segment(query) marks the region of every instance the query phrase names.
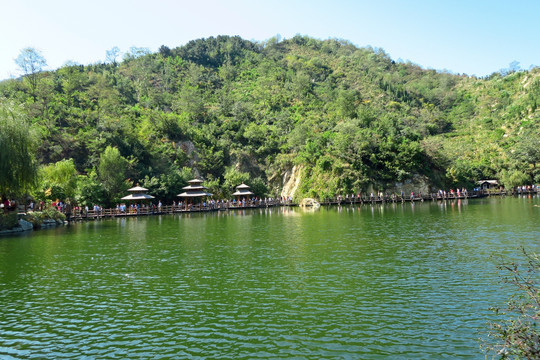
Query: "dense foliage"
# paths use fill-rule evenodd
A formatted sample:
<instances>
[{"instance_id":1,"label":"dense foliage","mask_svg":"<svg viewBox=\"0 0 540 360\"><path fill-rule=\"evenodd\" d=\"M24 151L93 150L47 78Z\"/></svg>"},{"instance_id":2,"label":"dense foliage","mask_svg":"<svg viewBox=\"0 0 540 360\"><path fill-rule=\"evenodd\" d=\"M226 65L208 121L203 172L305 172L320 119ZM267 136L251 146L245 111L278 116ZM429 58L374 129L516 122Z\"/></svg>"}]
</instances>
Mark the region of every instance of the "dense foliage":
<instances>
[{"instance_id":1,"label":"dense foliage","mask_svg":"<svg viewBox=\"0 0 540 360\"><path fill-rule=\"evenodd\" d=\"M540 70L497 73L482 79L423 69L411 63L397 63L381 50L357 47L342 40L320 40L299 36L283 41L273 38L264 43L254 43L237 37L219 36L194 41L172 50L164 46L155 54L135 47L117 63L118 48L110 51L108 64L66 66L54 72L40 72L0 83L0 96L21 105L40 135L37 156L39 163L46 166L68 159L74 165L78 188L72 196L82 202L114 203L126 187L137 183L151 187L164 199L172 201L190 176L201 176L217 196L228 196L239 180L257 187L258 196L278 195L283 185L283 176L296 166L302 179L296 195L324 196L377 189L386 189L419 175L436 187L469 186L481 178L498 178L509 186L540 181L539 125ZM45 192L54 183L57 191L71 194L72 180L65 179L66 190L57 182L44 182L40 191Z\"/></svg>"},{"instance_id":2,"label":"dense foliage","mask_svg":"<svg viewBox=\"0 0 540 360\"><path fill-rule=\"evenodd\" d=\"M29 124L20 106L15 105L13 102L0 98L0 199L4 200L7 195L21 195L33 185L35 181L37 173L37 168L34 157L35 140Z\"/></svg>"}]
</instances>

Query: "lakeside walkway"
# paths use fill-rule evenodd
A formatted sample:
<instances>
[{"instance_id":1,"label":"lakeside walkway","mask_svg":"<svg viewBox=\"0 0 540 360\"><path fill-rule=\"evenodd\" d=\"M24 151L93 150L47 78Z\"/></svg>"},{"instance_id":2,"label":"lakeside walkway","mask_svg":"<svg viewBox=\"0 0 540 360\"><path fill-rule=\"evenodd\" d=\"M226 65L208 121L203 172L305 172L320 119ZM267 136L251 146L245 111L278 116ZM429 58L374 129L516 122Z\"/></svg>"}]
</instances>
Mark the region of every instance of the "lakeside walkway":
<instances>
[{"instance_id":1,"label":"lakeside walkway","mask_svg":"<svg viewBox=\"0 0 540 360\"><path fill-rule=\"evenodd\" d=\"M238 201L217 201L204 205L190 205L182 204L176 205L148 206L137 208L126 207L124 211L119 208L101 209L96 210L92 209L71 208L67 207L62 210L68 222L77 221L96 220L108 218L145 216L156 215L192 213L234 210L240 210L262 208L290 206L296 206L300 204L285 198L280 199L261 199ZM323 199L319 204L323 206L346 205L369 205L391 203L412 203L430 201L453 201L463 199L476 199L494 196L500 196L539 195L540 191L534 187L530 189L514 191L484 190L460 193L454 192L447 193L443 192L424 194L399 195L393 194L382 194L376 195L358 194L354 196L341 196ZM20 214L27 212L20 209Z\"/></svg>"},{"instance_id":2,"label":"lakeside walkway","mask_svg":"<svg viewBox=\"0 0 540 360\"><path fill-rule=\"evenodd\" d=\"M126 208L125 212L116 208L108 209L94 210L74 209L70 211L62 211L66 216L68 221L93 220L106 218L144 216L155 215L191 213L232 210L239 209L264 208L282 206L296 206L292 202L279 200L250 200L244 203L231 201L225 202L218 202L204 206L199 204L197 205L164 205L160 207L149 206L138 208Z\"/></svg>"},{"instance_id":3,"label":"lakeside walkway","mask_svg":"<svg viewBox=\"0 0 540 360\"><path fill-rule=\"evenodd\" d=\"M340 196L333 198L325 199L319 203L322 205L335 205L358 204L392 203L407 202L441 201L444 200L475 199L493 196L506 196L529 195L538 195L539 191L535 189L517 191L483 190L469 192L451 193L442 193L418 194L414 193L409 196L405 195L388 194L378 195L373 195L359 194L361 195L346 197Z\"/></svg>"},{"instance_id":4,"label":"lakeside walkway","mask_svg":"<svg viewBox=\"0 0 540 360\"><path fill-rule=\"evenodd\" d=\"M441 193L423 194L399 195L394 194L368 195L363 194L355 196L346 197L340 196L333 198L325 199L319 204L324 205L334 205L355 204L388 203L411 202L418 202L444 200L470 199L491 196L503 196L507 193L502 192L487 194L476 192L470 193L453 193L439 194Z\"/></svg>"},{"instance_id":5,"label":"lakeside walkway","mask_svg":"<svg viewBox=\"0 0 540 360\"><path fill-rule=\"evenodd\" d=\"M285 206L298 206L298 203L289 200L281 199L275 199L271 200L250 200L243 202L235 202L231 201L223 202L217 202L205 206L199 205L164 205L160 207L155 207L151 206L138 209L133 209L127 208L124 212L116 208L110 209L103 209L96 211L92 210L76 209L69 211L64 211L68 221L73 221L94 220L108 218L145 216L156 215L190 213L262 208ZM389 203L409 203L429 201L439 201L467 199L475 199L493 196L532 195L538 195L538 189L530 189L532 190L512 191L475 191L464 193L439 193L423 194L404 196L393 194L385 194L382 196L374 196L362 194L356 196L346 197L341 196L325 199L319 203L324 206L343 205L380 204Z\"/></svg>"}]
</instances>

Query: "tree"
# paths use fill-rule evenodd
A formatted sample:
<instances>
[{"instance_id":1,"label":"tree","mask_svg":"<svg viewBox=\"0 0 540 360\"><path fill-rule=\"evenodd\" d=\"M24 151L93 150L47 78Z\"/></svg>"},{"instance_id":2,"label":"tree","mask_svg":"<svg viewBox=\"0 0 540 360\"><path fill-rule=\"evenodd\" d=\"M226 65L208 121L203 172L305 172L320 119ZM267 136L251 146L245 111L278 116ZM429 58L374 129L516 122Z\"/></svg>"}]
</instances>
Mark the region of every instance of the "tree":
<instances>
[{"instance_id":1,"label":"tree","mask_svg":"<svg viewBox=\"0 0 540 360\"><path fill-rule=\"evenodd\" d=\"M77 181L77 192L75 196L76 202L81 206L86 206L90 207L96 204L103 204L107 201L107 197L94 168L92 168L90 172L86 175L79 175Z\"/></svg>"},{"instance_id":2,"label":"tree","mask_svg":"<svg viewBox=\"0 0 540 360\"><path fill-rule=\"evenodd\" d=\"M40 173L42 180L42 184L45 189L45 192L49 194L48 198L65 200L74 198L77 186L77 171L73 159L64 159L52 164L44 166L40 169Z\"/></svg>"},{"instance_id":3,"label":"tree","mask_svg":"<svg viewBox=\"0 0 540 360\"><path fill-rule=\"evenodd\" d=\"M106 51L106 62L113 64L115 67L117 64L117 60L120 54L120 49L116 46L115 46L109 50Z\"/></svg>"},{"instance_id":4,"label":"tree","mask_svg":"<svg viewBox=\"0 0 540 360\"><path fill-rule=\"evenodd\" d=\"M172 56L172 52L170 48L164 45L163 45L161 46L160 46L159 50L158 50L160 54L164 57L168 57Z\"/></svg>"},{"instance_id":5,"label":"tree","mask_svg":"<svg viewBox=\"0 0 540 360\"><path fill-rule=\"evenodd\" d=\"M131 47L128 53L124 54L126 65L130 68L128 72L131 76L134 87L136 91L137 98L137 102L140 102L142 98L147 96L150 86L151 64L151 60L149 56L150 52L148 48ZM139 60L135 59L142 58Z\"/></svg>"},{"instance_id":6,"label":"tree","mask_svg":"<svg viewBox=\"0 0 540 360\"><path fill-rule=\"evenodd\" d=\"M240 185L249 181L250 178L249 173L237 171L239 170L232 166L226 170L224 175L223 192L226 197L229 197L232 192L234 192L236 186Z\"/></svg>"},{"instance_id":7,"label":"tree","mask_svg":"<svg viewBox=\"0 0 540 360\"><path fill-rule=\"evenodd\" d=\"M500 179L506 188L514 188L529 183L530 177L525 173L519 170L516 169L512 170L502 170L500 175Z\"/></svg>"},{"instance_id":8,"label":"tree","mask_svg":"<svg viewBox=\"0 0 540 360\"><path fill-rule=\"evenodd\" d=\"M38 83L38 75L47 65L46 61L39 51L33 48L29 47L23 49L19 55L15 60L15 62L27 80L29 84L30 91L33 97L36 98L36 91Z\"/></svg>"},{"instance_id":9,"label":"tree","mask_svg":"<svg viewBox=\"0 0 540 360\"><path fill-rule=\"evenodd\" d=\"M521 170L529 176L528 182L532 183L540 181L540 139L535 131L531 131L524 134L519 140L514 149L510 154L510 158L515 161L515 165L520 167ZM519 185L525 185L523 183Z\"/></svg>"},{"instance_id":10,"label":"tree","mask_svg":"<svg viewBox=\"0 0 540 360\"><path fill-rule=\"evenodd\" d=\"M120 155L118 148L109 146L107 147L100 157L98 168L98 176L107 194L109 203L108 205L114 204L114 200L118 200L120 194L127 189L127 185L125 175L129 165L129 161Z\"/></svg>"},{"instance_id":11,"label":"tree","mask_svg":"<svg viewBox=\"0 0 540 360\"><path fill-rule=\"evenodd\" d=\"M492 323L489 335L494 339L494 343L485 345L484 350L488 353L494 353L499 359L540 359L540 282L540 257L536 254L528 254L523 250L526 261L525 269L516 263L502 263L498 268L508 274L503 280L514 287L516 291L503 309L497 308L492 309L497 315L505 317L500 322Z\"/></svg>"},{"instance_id":12,"label":"tree","mask_svg":"<svg viewBox=\"0 0 540 360\"><path fill-rule=\"evenodd\" d=\"M268 194L268 188L265 182L260 176L249 181L250 187L251 185L251 190L254 194L257 197L262 198L267 196Z\"/></svg>"},{"instance_id":13,"label":"tree","mask_svg":"<svg viewBox=\"0 0 540 360\"><path fill-rule=\"evenodd\" d=\"M143 180L141 185L149 190L147 191L159 200L170 202L178 200L177 195L183 187L188 185L188 181L193 178L191 169L187 168L184 168L180 170L172 166L168 171L162 174L158 177L152 177L146 176Z\"/></svg>"},{"instance_id":14,"label":"tree","mask_svg":"<svg viewBox=\"0 0 540 360\"><path fill-rule=\"evenodd\" d=\"M150 54L150 50L148 48L142 47L130 47L129 52L124 55L125 60L140 58L138 57L144 56Z\"/></svg>"},{"instance_id":15,"label":"tree","mask_svg":"<svg viewBox=\"0 0 540 360\"><path fill-rule=\"evenodd\" d=\"M33 132L21 108L6 100L0 98L0 196L4 197L8 195L20 195L27 191L35 183L37 175L37 168L34 150L36 147Z\"/></svg>"}]
</instances>

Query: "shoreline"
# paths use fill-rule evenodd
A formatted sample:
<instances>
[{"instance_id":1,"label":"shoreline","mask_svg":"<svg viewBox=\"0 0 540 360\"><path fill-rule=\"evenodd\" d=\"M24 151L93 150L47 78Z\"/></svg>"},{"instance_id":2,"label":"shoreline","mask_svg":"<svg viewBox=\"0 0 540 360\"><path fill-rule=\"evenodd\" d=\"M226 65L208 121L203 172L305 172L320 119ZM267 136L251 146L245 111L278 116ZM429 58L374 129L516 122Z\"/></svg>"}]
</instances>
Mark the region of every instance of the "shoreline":
<instances>
[{"instance_id":1,"label":"shoreline","mask_svg":"<svg viewBox=\"0 0 540 360\"><path fill-rule=\"evenodd\" d=\"M115 209L105 209L102 214L94 214L89 211L88 216L75 216L67 217L67 220L61 223L54 220L46 220L36 229L27 225L25 227L21 226L8 230L0 230L0 237L27 234L35 230L45 230L62 226L67 226L73 222L74 223L121 218L134 218L158 215L194 214L205 213L226 212L240 210L244 211L249 210L279 208L298 207L298 204L290 203L285 204L262 205L230 206L225 208L197 209L189 209L191 210L179 209L171 210L172 206L164 207L161 212L157 211L151 211L136 213L109 213L105 214L105 210L117 210ZM391 204L408 203L412 204L425 202L430 203L438 203L474 200L495 197L502 198L508 196L517 197L525 197L534 198L540 196L537 192L529 192L531 193L513 194L494 194L482 196L471 196L467 197L463 196L450 198L434 198L430 200L423 198L408 199L398 200L374 199L370 201L355 201L355 199L347 198L340 200L334 199L330 201L321 202L321 207L346 206L378 205L382 206ZM32 224L21 219L25 223ZM311 207L306 208L311 210Z\"/></svg>"}]
</instances>

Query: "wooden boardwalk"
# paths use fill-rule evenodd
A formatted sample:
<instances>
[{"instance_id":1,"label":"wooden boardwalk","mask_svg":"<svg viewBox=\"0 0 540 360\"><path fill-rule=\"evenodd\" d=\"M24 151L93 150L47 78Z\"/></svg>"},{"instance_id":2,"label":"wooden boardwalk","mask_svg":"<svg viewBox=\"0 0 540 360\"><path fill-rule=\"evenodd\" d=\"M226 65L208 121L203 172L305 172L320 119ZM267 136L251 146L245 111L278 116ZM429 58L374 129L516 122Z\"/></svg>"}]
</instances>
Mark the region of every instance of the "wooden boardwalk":
<instances>
[{"instance_id":1,"label":"wooden boardwalk","mask_svg":"<svg viewBox=\"0 0 540 360\"><path fill-rule=\"evenodd\" d=\"M457 195L449 195L445 196L434 194L427 195L403 196L400 195L394 196L391 195L367 197L341 197L329 199L326 199L319 204L324 205L345 205L387 203L422 202L427 201L457 200L460 199L468 199L484 197L477 194Z\"/></svg>"},{"instance_id":2,"label":"wooden boardwalk","mask_svg":"<svg viewBox=\"0 0 540 360\"><path fill-rule=\"evenodd\" d=\"M124 211L114 208L110 209L92 210L85 211L85 209L74 209L64 212L68 221L72 221L95 220L108 218L131 217L172 214L180 214L221 211L240 209L247 209L264 208L280 206L294 206L294 204L287 202L282 202L277 200L267 201L252 201L242 204L230 202L218 203L207 206L180 206L166 205L159 207L144 207L137 209L132 209L128 208Z\"/></svg>"},{"instance_id":3,"label":"wooden boardwalk","mask_svg":"<svg viewBox=\"0 0 540 360\"><path fill-rule=\"evenodd\" d=\"M319 203L322 205L345 205L387 203L421 202L428 201L438 201L468 199L475 199L493 196L502 196L533 195L538 195L538 190L525 190L520 192L504 191L476 191L464 193L449 193L443 194L439 193L421 194L411 196L391 194L386 194L382 196L367 196L365 195L346 197L341 196L324 200Z\"/></svg>"},{"instance_id":4,"label":"wooden boardwalk","mask_svg":"<svg viewBox=\"0 0 540 360\"><path fill-rule=\"evenodd\" d=\"M96 220L110 218L122 218L157 215L174 214L182 214L206 212L233 210L239 210L285 206L298 206L298 204L290 201L274 200L256 200L243 203L235 202L218 202L205 206L198 205L192 206L178 205L174 206L170 205L166 205L159 207L143 207L139 209L133 209L127 208L125 212L115 208L111 209L102 209L97 211L80 209L72 209L64 212L68 221L75 221ZM424 194L420 194L412 196L404 196L393 194L386 194L382 196L369 196L363 195L351 197L344 197L340 196L333 198L325 199L319 203L324 206L339 205L352 205L396 203L411 203L429 201L448 201L483 198L493 196L532 195L538 195L538 191L535 188L528 191L476 191L464 193L448 193L444 194L438 193Z\"/></svg>"}]
</instances>

